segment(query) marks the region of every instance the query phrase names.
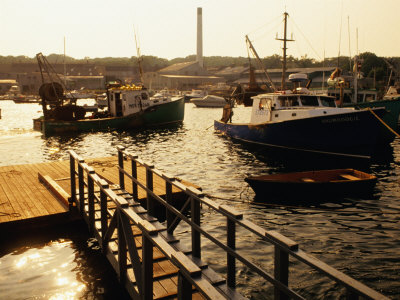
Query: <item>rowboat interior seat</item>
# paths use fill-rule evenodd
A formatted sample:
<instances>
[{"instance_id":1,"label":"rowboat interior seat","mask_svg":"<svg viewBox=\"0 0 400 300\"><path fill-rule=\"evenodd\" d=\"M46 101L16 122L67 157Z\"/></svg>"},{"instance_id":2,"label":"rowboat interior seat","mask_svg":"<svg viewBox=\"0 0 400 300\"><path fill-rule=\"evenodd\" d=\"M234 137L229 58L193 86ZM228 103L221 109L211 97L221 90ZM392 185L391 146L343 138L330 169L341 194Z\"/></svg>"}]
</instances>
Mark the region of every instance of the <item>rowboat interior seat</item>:
<instances>
[{"instance_id":1,"label":"rowboat interior seat","mask_svg":"<svg viewBox=\"0 0 400 300\"><path fill-rule=\"evenodd\" d=\"M310 178L302 178L300 179L304 182L313 182L316 181Z\"/></svg>"},{"instance_id":2,"label":"rowboat interior seat","mask_svg":"<svg viewBox=\"0 0 400 300\"><path fill-rule=\"evenodd\" d=\"M349 174L340 174L339 176L345 179L352 180L359 180L360 178L354 176Z\"/></svg>"}]
</instances>

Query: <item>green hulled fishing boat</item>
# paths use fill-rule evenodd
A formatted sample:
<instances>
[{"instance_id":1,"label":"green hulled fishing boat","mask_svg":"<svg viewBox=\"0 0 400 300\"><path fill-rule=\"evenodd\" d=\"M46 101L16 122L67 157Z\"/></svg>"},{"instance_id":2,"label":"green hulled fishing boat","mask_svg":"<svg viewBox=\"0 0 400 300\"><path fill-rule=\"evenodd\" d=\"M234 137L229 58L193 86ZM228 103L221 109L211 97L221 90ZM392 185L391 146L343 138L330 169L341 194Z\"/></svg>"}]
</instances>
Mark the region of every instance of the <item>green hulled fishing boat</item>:
<instances>
[{"instance_id":1,"label":"green hulled fishing boat","mask_svg":"<svg viewBox=\"0 0 400 300\"><path fill-rule=\"evenodd\" d=\"M354 65L359 66L354 68L354 74L351 76L345 76L341 75L341 70L337 68L332 74L328 80L328 88L326 91L327 95L335 97L338 101L338 105L344 107L354 107L360 109L385 108L387 112L379 121L381 124L381 133L378 138L380 143L385 143L392 142L399 128L400 104L400 98L393 97L386 99L379 99L377 90L372 88L368 78L363 78L359 73L359 68L360 64L357 57L355 57Z\"/></svg>"},{"instance_id":2,"label":"green hulled fishing boat","mask_svg":"<svg viewBox=\"0 0 400 300\"><path fill-rule=\"evenodd\" d=\"M183 97L167 97L155 99L149 96L148 91L140 86L115 85L107 90L108 102L108 108L107 112L93 113L89 117L82 107L74 105L69 102L60 104L62 101L46 110L44 116L33 120L35 130L39 130L45 134L53 134L69 132L100 131L120 129L120 130L177 123L181 123L184 118L184 108L185 106ZM44 89L52 90L52 84L48 84ZM45 103L43 105L48 106L46 103L46 95L43 95L42 99Z\"/></svg>"}]
</instances>

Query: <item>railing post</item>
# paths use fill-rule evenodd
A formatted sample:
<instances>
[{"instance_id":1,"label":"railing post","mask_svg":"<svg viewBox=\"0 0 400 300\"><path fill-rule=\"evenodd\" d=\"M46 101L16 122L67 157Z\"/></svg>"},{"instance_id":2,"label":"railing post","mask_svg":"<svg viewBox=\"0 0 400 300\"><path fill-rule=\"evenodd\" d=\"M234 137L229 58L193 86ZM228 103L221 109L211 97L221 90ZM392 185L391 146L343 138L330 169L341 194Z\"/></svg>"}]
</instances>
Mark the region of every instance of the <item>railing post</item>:
<instances>
[{"instance_id":1,"label":"railing post","mask_svg":"<svg viewBox=\"0 0 400 300\"><path fill-rule=\"evenodd\" d=\"M117 209L116 213L118 213L118 233L117 231L118 239L118 272L120 282L122 286L124 286L126 282L127 276L127 245L123 231L122 218L126 217L121 211L121 210L118 206Z\"/></svg>"},{"instance_id":2,"label":"railing post","mask_svg":"<svg viewBox=\"0 0 400 300\"><path fill-rule=\"evenodd\" d=\"M142 274L143 286L143 299L147 300L148 299L153 299L153 245L149 237L147 237L142 231L142 268L143 276Z\"/></svg>"},{"instance_id":3,"label":"railing post","mask_svg":"<svg viewBox=\"0 0 400 300\"><path fill-rule=\"evenodd\" d=\"M279 246L275 245L274 266L274 276L276 280L287 286L288 286L289 266L289 254L285 251L282 250ZM286 295L286 294L275 287L274 290L274 299L279 300L285 300L290 298Z\"/></svg>"},{"instance_id":4,"label":"railing post","mask_svg":"<svg viewBox=\"0 0 400 300\"><path fill-rule=\"evenodd\" d=\"M200 232L199 232L195 229L192 227L191 231L192 239L192 254L194 257L201 258L201 237ZM191 218L192 222L199 226L200 226L200 202L195 197L191 196L190 201L191 199Z\"/></svg>"},{"instance_id":5,"label":"railing post","mask_svg":"<svg viewBox=\"0 0 400 300\"><path fill-rule=\"evenodd\" d=\"M132 177L137 180L138 179L137 174L137 165L136 160L133 159L135 158L131 158L131 163ZM132 191L133 191L132 195L134 200L137 201L138 201L138 187L137 183L133 180L132 181Z\"/></svg>"},{"instance_id":6,"label":"railing post","mask_svg":"<svg viewBox=\"0 0 400 300\"><path fill-rule=\"evenodd\" d=\"M236 264L235 257L228 253L227 254L227 285L232 288L235 288L236 284ZM227 218L227 246L233 250L237 249L236 248L235 234L236 232L236 223L228 217Z\"/></svg>"},{"instance_id":7,"label":"railing post","mask_svg":"<svg viewBox=\"0 0 400 300\"><path fill-rule=\"evenodd\" d=\"M109 188L108 184L104 182L104 183L101 184L100 195L100 200L101 220L101 236L102 246L103 252L106 248L105 236L108 228L108 221L107 202L107 196L104 190Z\"/></svg>"},{"instance_id":8,"label":"railing post","mask_svg":"<svg viewBox=\"0 0 400 300\"><path fill-rule=\"evenodd\" d=\"M124 168L124 162L123 151L126 149L122 146L119 146L117 147L118 151L118 156L119 174L119 185L121 189L125 189L125 183L124 179L125 179L123 170Z\"/></svg>"},{"instance_id":9,"label":"railing post","mask_svg":"<svg viewBox=\"0 0 400 300\"><path fill-rule=\"evenodd\" d=\"M95 218L94 191L94 182L92 176L95 172L93 168L89 166L88 171L87 177L88 193L88 220L89 228L90 232L94 233L95 223Z\"/></svg>"},{"instance_id":10,"label":"railing post","mask_svg":"<svg viewBox=\"0 0 400 300\"><path fill-rule=\"evenodd\" d=\"M189 280L187 280L180 270L180 272L178 274L178 300L181 300L192 299L192 285Z\"/></svg>"},{"instance_id":11,"label":"railing post","mask_svg":"<svg viewBox=\"0 0 400 300\"><path fill-rule=\"evenodd\" d=\"M73 203L75 202L76 204L76 187L75 168L75 159L72 153L70 151L70 177L71 195L71 202Z\"/></svg>"},{"instance_id":12,"label":"railing post","mask_svg":"<svg viewBox=\"0 0 400 300\"><path fill-rule=\"evenodd\" d=\"M170 205L172 205L172 185L169 181L165 181L166 183L166 202ZM170 228L176 216L175 214L168 209L166 207L166 216L167 228ZM174 232L168 232L172 234Z\"/></svg>"},{"instance_id":13,"label":"railing post","mask_svg":"<svg viewBox=\"0 0 400 300\"><path fill-rule=\"evenodd\" d=\"M83 168L81 164L78 164L78 180L79 198L79 210L81 215L83 216L84 214L84 204L85 200L84 185L84 173Z\"/></svg>"},{"instance_id":14,"label":"railing post","mask_svg":"<svg viewBox=\"0 0 400 300\"><path fill-rule=\"evenodd\" d=\"M145 165L146 169L146 186L149 190L153 191L153 175L152 168L154 168L154 166L152 165ZM147 191L147 197L146 201L147 209L149 215L154 217L155 213L154 201L149 193Z\"/></svg>"}]
</instances>

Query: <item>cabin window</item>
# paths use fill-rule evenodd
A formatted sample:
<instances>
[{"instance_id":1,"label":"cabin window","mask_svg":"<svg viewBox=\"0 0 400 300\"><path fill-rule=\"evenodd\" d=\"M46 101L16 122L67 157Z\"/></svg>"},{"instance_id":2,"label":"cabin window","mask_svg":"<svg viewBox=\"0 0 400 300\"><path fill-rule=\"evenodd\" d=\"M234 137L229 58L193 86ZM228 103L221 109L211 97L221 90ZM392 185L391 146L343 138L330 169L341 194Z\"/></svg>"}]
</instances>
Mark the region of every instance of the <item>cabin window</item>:
<instances>
[{"instance_id":1,"label":"cabin window","mask_svg":"<svg viewBox=\"0 0 400 300\"><path fill-rule=\"evenodd\" d=\"M267 98L262 98L261 100L260 98L259 106L259 110L264 110L269 109L271 108L267 106L269 105L270 106L271 99Z\"/></svg>"},{"instance_id":2,"label":"cabin window","mask_svg":"<svg viewBox=\"0 0 400 300\"><path fill-rule=\"evenodd\" d=\"M293 97L290 97L282 96L278 98L281 107L286 107L299 106L299 105L298 101L297 96Z\"/></svg>"},{"instance_id":3,"label":"cabin window","mask_svg":"<svg viewBox=\"0 0 400 300\"><path fill-rule=\"evenodd\" d=\"M300 96L300 99L303 106L319 106L319 104L317 96L306 96L302 95L304 96Z\"/></svg>"},{"instance_id":4,"label":"cabin window","mask_svg":"<svg viewBox=\"0 0 400 300\"><path fill-rule=\"evenodd\" d=\"M322 96L320 96L320 98L322 106L335 107L336 107L336 105L334 99L334 98Z\"/></svg>"},{"instance_id":5,"label":"cabin window","mask_svg":"<svg viewBox=\"0 0 400 300\"><path fill-rule=\"evenodd\" d=\"M365 98L365 102L368 102L376 100L375 99L375 95L373 94L368 95L368 93Z\"/></svg>"}]
</instances>

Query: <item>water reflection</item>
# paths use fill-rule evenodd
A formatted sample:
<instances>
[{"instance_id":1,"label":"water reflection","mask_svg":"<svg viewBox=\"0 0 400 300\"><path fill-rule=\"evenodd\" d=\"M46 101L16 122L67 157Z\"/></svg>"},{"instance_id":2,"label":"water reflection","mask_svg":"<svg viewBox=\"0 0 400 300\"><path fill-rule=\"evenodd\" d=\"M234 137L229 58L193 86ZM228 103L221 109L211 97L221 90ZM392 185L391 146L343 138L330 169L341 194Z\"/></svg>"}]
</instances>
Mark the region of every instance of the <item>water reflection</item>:
<instances>
[{"instance_id":1,"label":"water reflection","mask_svg":"<svg viewBox=\"0 0 400 300\"><path fill-rule=\"evenodd\" d=\"M400 142L397 138L390 146L380 149L370 161L359 162L334 159L328 160L312 155L304 157L301 153L272 150L231 140L215 133L212 127L213 120L222 117L219 109L195 109L192 104L186 104L184 125L155 129L85 133L44 137L39 133L32 131L32 119L37 113L33 107L17 122L6 115L14 109L14 119L18 112L14 104L0 102L4 118L0 122L0 157L7 158L0 160L0 165L42 162L68 158L67 150L73 150L84 158L116 155L116 145L122 145L159 169L197 184L218 203L232 205L257 224L268 230L276 230L299 243L302 249L340 270L389 296L398 297L400 293L400 277L397 267L400 263L398 246L400 203L400 189L398 181L400 174ZM37 252L40 256L37 260L61 273L59 277L53 273L49 273L43 264L43 273L21 273L19 278L5 279L3 269L0 270L0 293L10 289L9 295L22 291L17 282L35 282L27 290L36 286L52 286L50 296L64 295L68 298L67 290L57 290L57 278L77 293L79 298L123 298L114 273L99 254L98 245L85 234L74 237L66 236L61 243L62 235L55 235L47 240L35 241L11 242L13 249L0 249L0 268L11 265L15 268L17 255L32 255ZM352 167L375 175L379 178L372 197L364 199L343 199L318 203L306 201L294 203L273 202L268 199L262 203L254 202L254 194L244 180L245 176L342 167ZM337 297L337 287L330 282L319 278L315 272L300 265L290 277L291 284L310 299ZM242 249L248 257L256 259L261 266L271 269L273 249L264 246L252 236L239 231L238 249ZM270 296L271 287L244 268L238 266L240 291L255 299L263 299ZM224 238L226 220L204 210L204 225L219 237ZM208 259L213 267L226 260L226 256L205 241L204 259ZM36 262L27 258L22 270ZM67 270L73 276L66 275L62 272ZM26 292L25 298L32 296ZM58 250L56 244L62 245Z\"/></svg>"},{"instance_id":2,"label":"water reflection","mask_svg":"<svg viewBox=\"0 0 400 300\"><path fill-rule=\"evenodd\" d=\"M106 299L114 294L119 299L128 299L127 295L119 286L111 268L100 252L100 247L90 239L83 223L69 228L54 229L51 233L37 234L33 237L20 237L14 241L8 241L7 245L8 249L2 249L0 256L0 299Z\"/></svg>"}]
</instances>

